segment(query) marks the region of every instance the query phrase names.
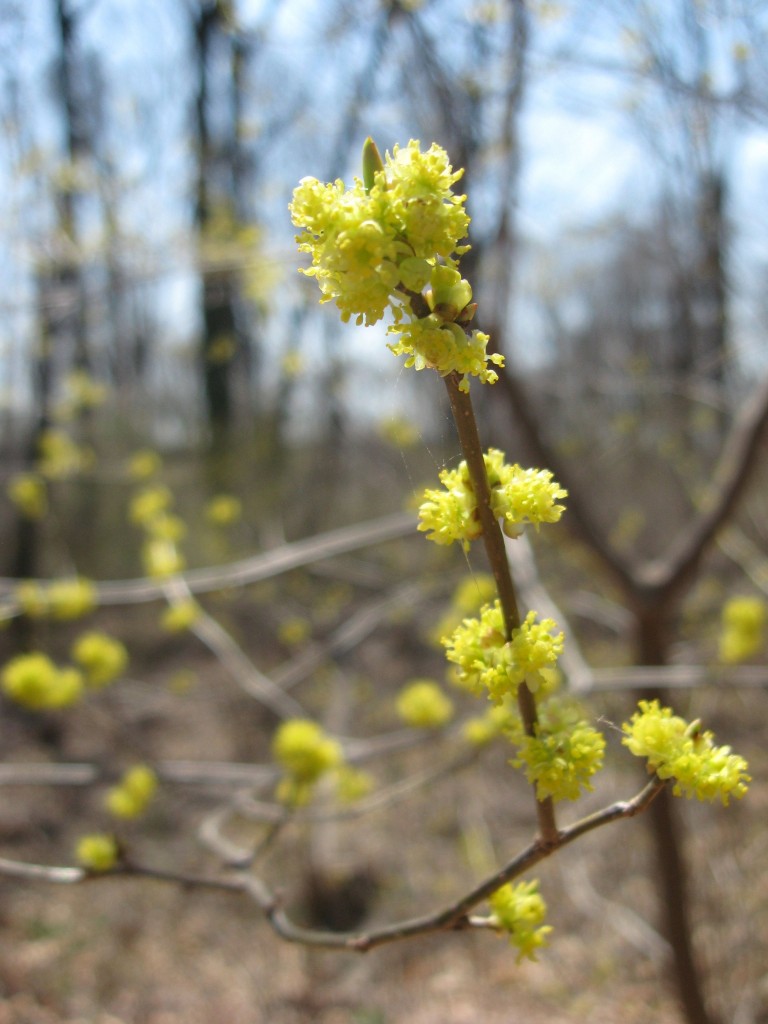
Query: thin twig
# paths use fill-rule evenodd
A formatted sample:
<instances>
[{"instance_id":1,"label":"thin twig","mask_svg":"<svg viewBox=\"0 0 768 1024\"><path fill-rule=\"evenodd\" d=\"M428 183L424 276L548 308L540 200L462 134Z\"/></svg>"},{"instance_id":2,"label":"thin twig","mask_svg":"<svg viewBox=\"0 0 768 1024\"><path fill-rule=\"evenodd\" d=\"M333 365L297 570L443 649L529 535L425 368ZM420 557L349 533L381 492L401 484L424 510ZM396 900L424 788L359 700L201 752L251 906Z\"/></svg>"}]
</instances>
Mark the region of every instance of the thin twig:
<instances>
[{"instance_id":1,"label":"thin twig","mask_svg":"<svg viewBox=\"0 0 768 1024\"><path fill-rule=\"evenodd\" d=\"M127 859L108 872L95 873L76 868L46 866L0 859L0 874L21 879L45 881L60 884L72 884L124 877L136 877L196 888L248 893L262 910L274 931L284 940L310 946L363 952L382 945L434 932L475 927L470 912L503 885L518 877L559 849L598 828L621 819L633 817L646 809L666 784L655 776L633 799L615 803L584 818L559 832L555 843L544 843L538 838L502 867L448 906L435 912L398 922L365 932L351 933L334 933L296 925L285 912L276 896L262 879L251 873L240 870L225 876L197 875L142 865Z\"/></svg>"},{"instance_id":2,"label":"thin twig","mask_svg":"<svg viewBox=\"0 0 768 1024\"><path fill-rule=\"evenodd\" d=\"M507 639L511 640L514 631L521 626L521 618L516 589L509 566L503 535L492 509L490 488L474 412L469 394L460 389L458 374L452 373L444 378L460 443L474 489L477 510L482 530L482 538L495 581L505 623ZM526 683L522 681L517 690L517 701L525 732L532 737L536 734L537 716L535 700ZM553 800L548 797L543 800L536 799L536 807L542 841L546 844L557 840L557 831Z\"/></svg>"},{"instance_id":3,"label":"thin twig","mask_svg":"<svg viewBox=\"0 0 768 1024\"><path fill-rule=\"evenodd\" d=\"M272 711L281 719L303 717L306 713L301 704L257 668L232 637L215 618L201 608L189 629L217 658L240 689ZM190 599L192 595L186 580L181 577L165 582L164 593L169 601Z\"/></svg>"},{"instance_id":4,"label":"thin twig","mask_svg":"<svg viewBox=\"0 0 768 1024\"><path fill-rule=\"evenodd\" d=\"M412 513L397 513L392 515L349 526L300 540L227 565L190 570L183 575L192 594L207 593L234 586L241 586L277 576L294 569L341 554L415 534L415 522ZM102 606L119 606L163 599L165 581L146 578L100 582L96 587L97 603ZM2 619L18 613L19 609L15 594L20 581L12 578L0 578L0 598L3 602ZM44 586L54 581L39 579L38 584Z\"/></svg>"}]
</instances>

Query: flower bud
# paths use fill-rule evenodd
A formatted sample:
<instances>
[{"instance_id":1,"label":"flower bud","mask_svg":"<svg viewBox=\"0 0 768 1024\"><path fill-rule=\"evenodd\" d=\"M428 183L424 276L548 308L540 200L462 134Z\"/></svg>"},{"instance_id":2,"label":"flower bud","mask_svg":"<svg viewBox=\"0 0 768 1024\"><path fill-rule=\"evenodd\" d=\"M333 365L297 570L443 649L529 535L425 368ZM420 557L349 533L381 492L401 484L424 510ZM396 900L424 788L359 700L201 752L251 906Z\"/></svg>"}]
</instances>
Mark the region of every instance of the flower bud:
<instances>
[{"instance_id":1,"label":"flower bud","mask_svg":"<svg viewBox=\"0 0 768 1024\"><path fill-rule=\"evenodd\" d=\"M362 155L362 161L363 181L366 193L369 193L375 182L375 176L377 172L384 169L384 165L378 149L373 139L369 136L364 143Z\"/></svg>"},{"instance_id":2,"label":"flower bud","mask_svg":"<svg viewBox=\"0 0 768 1024\"><path fill-rule=\"evenodd\" d=\"M431 310L444 321L454 321L460 312L472 301L472 289L468 282L462 278L459 272L450 267L437 264L433 269L431 275L431 289L427 296Z\"/></svg>"}]
</instances>

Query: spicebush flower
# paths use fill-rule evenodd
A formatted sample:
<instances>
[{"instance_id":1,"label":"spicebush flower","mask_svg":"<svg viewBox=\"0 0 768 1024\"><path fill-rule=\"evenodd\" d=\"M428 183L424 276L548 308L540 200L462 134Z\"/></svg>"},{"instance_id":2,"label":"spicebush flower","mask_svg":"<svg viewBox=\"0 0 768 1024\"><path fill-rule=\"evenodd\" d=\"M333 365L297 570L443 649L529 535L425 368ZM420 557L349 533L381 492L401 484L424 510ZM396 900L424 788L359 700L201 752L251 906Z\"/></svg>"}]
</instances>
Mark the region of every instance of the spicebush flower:
<instances>
[{"instance_id":1,"label":"spicebush flower","mask_svg":"<svg viewBox=\"0 0 768 1024\"><path fill-rule=\"evenodd\" d=\"M159 472L162 467L162 458L159 453L151 449L140 449L133 453L128 459L126 463L126 469L129 476L135 480L143 480L154 476Z\"/></svg>"},{"instance_id":2,"label":"spicebush flower","mask_svg":"<svg viewBox=\"0 0 768 1024\"><path fill-rule=\"evenodd\" d=\"M0 676L0 682L5 693L13 700L30 710L37 711L57 709L71 705L79 700L83 691L83 679L80 672L73 668L60 668L43 652L32 652L15 656L5 665Z\"/></svg>"},{"instance_id":3,"label":"spicebush flower","mask_svg":"<svg viewBox=\"0 0 768 1024\"><path fill-rule=\"evenodd\" d=\"M119 784L108 791L105 800L107 808L111 814L124 819L133 819L141 816L154 796L157 789L158 781L155 772L147 766L140 764L132 767L125 772Z\"/></svg>"},{"instance_id":4,"label":"spicebush flower","mask_svg":"<svg viewBox=\"0 0 768 1024\"><path fill-rule=\"evenodd\" d=\"M466 235L470 220L464 207L466 196L453 194L452 187L464 172L452 170L446 152L435 144L423 153L419 141L411 140L406 148L396 146L383 162L371 140L367 140L363 155L364 182L356 178L348 189L340 179L326 185L313 178L301 179L289 207L294 225L303 230L297 237L299 249L312 257L312 266L302 272L317 279L322 301L335 301L344 323L353 318L357 324L375 325L389 312L394 321L389 330L400 336L390 350L407 356L406 365L417 369L434 368L443 376L456 372L462 378L458 386L468 391L467 375L476 376L484 383L494 383L498 376L487 364L504 365L500 354L487 355L488 336L479 331L465 331L462 325L472 317L471 288L457 270L457 260L469 247L459 244Z\"/></svg>"},{"instance_id":5,"label":"spicebush flower","mask_svg":"<svg viewBox=\"0 0 768 1024\"><path fill-rule=\"evenodd\" d=\"M497 449L491 449L483 456L490 488L491 509L496 518L503 521L504 532L515 537L527 523L532 524L538 529L541 524L558 522L565 508L558 500L567 496L548 470L524 469L516 464L505 464L504 453ZM443 546L459 541L466 552L471 542L482 534L474 489L466 462L462 461L455 470L443 469L438 476L444 490L426 489L419 511L419 530L427 531L427 538Z\"/></svg>"},{"instance_id":6,"label":"spicebush flower","mask_svg":"<svg viewBox=\"0 0 768 1024\"><path fill-rule=\"evenodd\" d=\"M202 613L200 606L192 597L172 602L163 612L160 619L160 624L163 629L171 633L181 632L189 628L198 620Z\"/></svg>"},{"instance_id":7,"label":"spicebush flower","mask_svg":"<svg viewBox=\"0 0 768 1024\"><path fill-rule=\"evenodd\" d=\"M515 767L524 766L528 781L536 786L537 799L542 801L549 797L555 800L576 800L586 791L592 791L591 777L602 768L605 745L604 737L581 717L578 709L559 700L550 700L539 707L539 717L534 736L526 735L520 738L517 756L512 762Z\"/></svg>"},{"instance_id":8,"label":"spicebush flower","mask_svg":"<svg viewBox=\"0 0 768 1024\"><path fill-rule=\"evenodd\" d=\"M563 648L563 633L554 634L555 623L551 618L536 622L536 612L529 612L521 626L513 631L511 641L506 638L501 606L499 600L481 609L479 618L466 618L449 638L444 639L447 659L457 666L456 678L459 685L476 694L480 694L485 689L493 703L501 704L506 696L514 696L524 680L532 691L544 692L552 686L552 679L543 673L554 666Z\"/></svg>"},{"instance_id":9,"label":"spicebush flower","mask_svg":"<svg viewBox=\"0 0 768 1024\"><path fill-rule=\"evenodd\" d=\"M521 882L516 885L506 884L490 896L489 901L492 911L492 924L509 934L510 943L518 948L517 963L526 958L536 961L536 950L547 945L547 937L552 931L551 926L543 925L547 910L546 903L540 894L538 881L534 880L529 882Z\"/></svg>"},{"instance_id":10,"label":"spicebush flower","mask_svg":"<svg viewBox=\"0 0 768 1024\"><path fill-rule=\"evenodd\" d=\"M272 746L273 757L287 774L278 786L277 797L284 802L298 807L310 798L314 785L328 772L341 766L344 760L339 743L327 735L317 723L307 719L292 719L281 724L275 735Z\"/></svg>"},{"instance_id":11,"label":"spicebush flower","mask_svg":"<svg viewBox=\"0 0 768 1024\"><path fill-rule=\"evenodd\" d=\"M72 579L60 579L45 585L35 580L24 580L17 586L15 596L23 613L33 618L42 618L49 617L62 621L73 620L84 616L92 611L98 604L96 589L92 582L82 577L77 577Z\"/></svg>"},{"instance_id":12,"label":"spicebush flower","mask_svg":"<svg viewBox=\"0 0 768 1024\"><path fill-rule=\"evenodd\" d=\"M453 716L454 710L453 703L436 682L425 679L413 681L399 692L396 703L398 715L406 724L415 728L434 729L444 726Z\"/></svg>"},{"instance_id":13,"label":"spicebush flower","mask_svg":"<svg viewBox=\"0 0 768 1024\"><path fill-rule=\"evenodd\" d=\"M469 336L456 322L445 322L438 315L432 314L424 318L401 322L392 326L391 332L400 335L398 343L387 345L394 354L407 356L405 366L419 371L427 368L436 369L442 377L454 373L476 376L484 383L494 384L498 379L498 374L487 366L488 362L503 366L503 356L497 353L487 355L486 349L490 339L488 335L478 330L473 330ZM460 385L463 390L468 390L468 383L464 379Z\"/></svg>"},{"instance_id":14,"label":"spicebush flower","mask_svg":"<svg viewBox=\"0 0 768 1024\"><path fill-rule=\"evenodd\" d=\"M89 580L82 577L77 578L56 580L47 587L46 598L49 613L52 618L60 620L73 620L84 616L93 610L97 605L97 596L94 584Z\"/></svg>"},{"instance_id":15,"label":"spicebush flower","mask_svg":"<svg viewBox=\"0 0 768 1024\"><path fill-rule=\"evenodd\" d=\"M510 698L506 698L501 704L488 707L483 715L467 720L464 725L463 734L466 741L473 746L483 746L503 735L515 744L519 744L524 734L524 730L518 709L513 704Z\"/></svg>"},{"instance_id":16,"label":"spicebush flower","mask_svg":"<svg viewBox=\"0 0 768 1024\"><path fill-rule=\"evenodd\" d=\"M217 526L228 526L239 521L242 516L242 502L233 495L221 494L211 499L205 507L205 517L210 524Z\"/></svg>"},{"instance_id":17,"label":"spicebush flower","mask_svg":"<svg viewBox=\"0 0 768 1024\"><path fill-rule=\"evenodd\" d=\"M98 872L108 871L116 865L119 858L119 848L114 836L106 834L92 834L81 837L76 844L75 855L78 862L89 871Z\"/></svg>"},{"instance_id":18,"label":"spicebush flower","mask_svg":"<svg viewBox=\"0 0 768 1024\"><path fill-rule=\"evenodd\" d=\"M765 646L765 629L767 616L765 600L759 597L735 597L727 601L722 612L722 631L719 642L719 655L722 662L732 664L744 661L759 653Z\"/></svg>"},{"instance_id":19,"label":"spicebush flower","mask_svg":"<svg viewBox=\"0 0 768 1024\"><path fill-rule=\"evenodd\" d=\"M42 519L46 515L48 508L48 503L46 483L43 477L36 473L28 472L14 475L8 483L7 492L10 499L25 517L32 520Z\"/></svg>"},{"instance_id":20,"label":"spicebush flower","mask_svg":"<svg viewBox=\"0 0 768 1024\"><path fill-rule=\"evenodd\" d=\"M622 724L623 743L633 754L647 759L649 769L662 779L674 779L674 794L712 801L718 798L726 806L731 796L740 799L745 795L750 781L747 762L740 756L732 753L729 746L715 747L713 734L709 731L701 732L697 723L689 723L674 714L670 708L661 706L658 700L639 702L638 709L629 721Z\"/></svg>"},{"instance_id":21,"label":"spicebush flower","mask_svg":"<svg viewBox=\"0 0 768 1024\"><path fill-rule=\"evenodd\" d=\"M88 685L95 688L102 687L110 683L125 670L128 663L128 654L122 642L104 633L94 631L80 635L72 649L72 657L84 671Z\"/></svg>"}]
</instances>

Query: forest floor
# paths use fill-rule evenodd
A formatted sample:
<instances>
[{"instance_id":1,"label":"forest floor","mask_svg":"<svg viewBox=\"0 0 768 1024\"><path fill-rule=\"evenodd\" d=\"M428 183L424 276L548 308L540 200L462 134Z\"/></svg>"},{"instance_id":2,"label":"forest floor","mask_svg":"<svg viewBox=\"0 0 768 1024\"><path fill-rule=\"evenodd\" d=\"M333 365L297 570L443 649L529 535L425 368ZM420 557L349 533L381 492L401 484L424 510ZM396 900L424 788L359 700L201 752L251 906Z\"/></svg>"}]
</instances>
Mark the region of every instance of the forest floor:
<instances>
[{"instance_id":1,"label":"forest floor","mask_svg":"<svg viewBox=\"0 0 768 1024\"><path fill-rule=\"evenodd\" d=\"M133 879L107 879L77 887L0 878L0 1024L517 1024L678 1024L682 1020L669 978L667 946L656 928L659 917L649 832L642 818L601 829L539 866L554 932L538 963L518 963L510 944L488 931L434 935L385 946L364 954L310 950L278 940L248 897ZM339 877L361 877L366 928L447 905L531 840L533 823L530 793L507 763L508 752L493 747L471 766L416 789L405 800L354 821L329 823L309 833L290 827L264 858L263 870L297 913L311 916L315 889ZM191 639L159 635L156 607L106 614L98 625L134 639L130 676L80 710L43 720L7 709L1 735L7 762L76 761L100 765L167 760L267 762L274 717L240 691L220 664ZM749 758L755 782L747 799L729 808L678 803L686 828L697 946L712 1003L727 1024L768 1022L768 879L766 752L759 725L766 720L766 693L728 694L703 691L685 699L717 734ZM435 654L420 655L424 635L409 616L390 619L352 655L339 655L297 690L309 709L327 708L339 734L374 735L398 727L387 702L405 680L429 672ZM104 827L103 788L23 786L0 789L0 856L51 864L70 864L76 837ZM220 863L195 839L198 828L227 797L220 786L164 786L146 820L126 827L126 839L137 858L160 867L216 872ZM264 670L293 654L267 642L297 609L322 606L312 588L333 586L294 572L277 598L273 585L249 588L248 596L221 594L204 601ZM610 770L578 808L563 807L564 822L639 791L643 781L608 725ZM369 766L381 785L435 763L438 742ZM619 723L632 711L630 694L614 694L589 707L594 719ZM360 594L347 593L334 612L337 622L360 604ZM331 612L324 626L314 618L313 635L330 630ZM350 723L348 704L365 710ZM241 823L238 838L258 827Z\"/></svg>"}]
</instances>

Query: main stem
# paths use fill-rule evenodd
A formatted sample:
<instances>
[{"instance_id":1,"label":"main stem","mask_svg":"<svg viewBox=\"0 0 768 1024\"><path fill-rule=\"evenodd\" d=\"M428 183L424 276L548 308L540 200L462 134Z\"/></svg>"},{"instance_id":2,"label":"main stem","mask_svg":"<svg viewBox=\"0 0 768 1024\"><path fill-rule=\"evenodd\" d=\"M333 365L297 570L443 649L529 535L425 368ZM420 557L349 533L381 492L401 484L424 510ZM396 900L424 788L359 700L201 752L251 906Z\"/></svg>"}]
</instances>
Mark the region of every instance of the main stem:
<instances>
[{"instance_id":1,"label":"main stem","mask_svg":"<svg viewBox=\"0 0 768 1024\"><path fill-rule=\"evenodd\" d=\"M459 389L461 377L453 372L444 378L453 416L456 426L462 451L474 489L485 548L494 577L504 619L506 636L510 641L514 630L519 628L522 622L515 585L510 571L503 535L491 506L491 494L475 416L469 393ZM537 814L541 841L546 847L557 844L559 837L552 798L536 800ZM518 688L517 695L518 706L525 732L534 737L537 720L535 699L524 681Z\"/></svg>"}]
</instances>

